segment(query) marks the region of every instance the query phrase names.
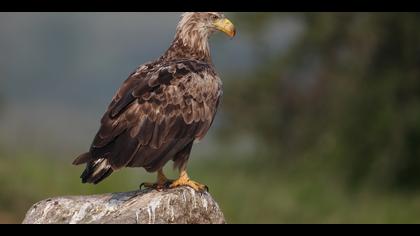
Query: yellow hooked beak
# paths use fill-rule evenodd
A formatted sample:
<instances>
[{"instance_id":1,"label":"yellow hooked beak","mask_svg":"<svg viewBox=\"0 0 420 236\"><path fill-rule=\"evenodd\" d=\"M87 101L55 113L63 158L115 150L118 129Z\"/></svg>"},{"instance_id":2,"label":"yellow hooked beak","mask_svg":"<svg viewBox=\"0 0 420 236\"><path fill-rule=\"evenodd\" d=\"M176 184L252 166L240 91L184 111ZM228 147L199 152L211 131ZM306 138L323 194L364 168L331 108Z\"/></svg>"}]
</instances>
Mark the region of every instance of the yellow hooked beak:
<instances>
[{"instance_id":1,"label":"yellow hooked beak","mask_svg":"<svg viewBox=\"0 0 420 236\"><path fill-rule=\"evenodd\" d=\"M229 19L225 18L221 19L216 20L214 23L213 23L216 28L221 31L228 35L231 38L235 36L236 32L235 27Z\"/></svg>"}]
</instances>

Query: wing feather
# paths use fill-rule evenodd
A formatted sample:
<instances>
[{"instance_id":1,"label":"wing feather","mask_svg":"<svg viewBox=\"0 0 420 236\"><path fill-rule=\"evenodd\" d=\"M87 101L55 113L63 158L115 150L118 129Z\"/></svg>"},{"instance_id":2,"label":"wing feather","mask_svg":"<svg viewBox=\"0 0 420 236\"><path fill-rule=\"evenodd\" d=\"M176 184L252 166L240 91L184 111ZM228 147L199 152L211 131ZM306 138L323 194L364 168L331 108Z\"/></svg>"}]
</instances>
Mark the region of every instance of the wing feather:
<instances>
[{"instance_id":1,"label":"wing feather","mask_svg":"<svg viewBox=\"0 0 420 236\"><path fill-rule=\"evenodd\" d=\"M106 157L114 170L126 166L142 166L149 170L155 170L164 164L175 155L177 151L181 151L195 139L204 137L212 122L216 112L220 94L221 84L212 66L201 62L185 60L165 63L157 62L142 66L135 72L130 75L117 92L101 120L101 126L91 145L90 154L84 157L90 157L92 161Z\"/></svg>"}]
</instances>

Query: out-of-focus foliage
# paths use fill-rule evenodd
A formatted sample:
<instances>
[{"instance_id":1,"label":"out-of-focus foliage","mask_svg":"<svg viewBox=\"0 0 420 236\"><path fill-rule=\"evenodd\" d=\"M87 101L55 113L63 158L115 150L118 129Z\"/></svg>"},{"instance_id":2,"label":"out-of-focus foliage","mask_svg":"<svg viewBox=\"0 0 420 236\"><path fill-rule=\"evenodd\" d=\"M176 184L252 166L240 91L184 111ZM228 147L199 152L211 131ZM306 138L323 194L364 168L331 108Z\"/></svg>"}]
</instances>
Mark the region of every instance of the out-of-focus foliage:
<instances>
[{"instance_id":1,"label":"out-of-focus foliage","mask_svg":"<svg viewBox=\"0 0 420 236\"><path fill-rule=\"evenodd\" d=\"M3 111L4 101L4 100L1 89L0 90L0 117L1 119L1 115ZM1 83L0 85L1 87Z\"/></svg>"},{"instance_id":2,"label":"out-of-focus foliage","mask_svg":"<svg viewBox=\"0 0 420 236\"><path fill-rule=\"evenodd\" d=\"M230 156L224 156L225 161L202 160L192 159L190 165L190 176L210 186L210 193L218 202L225 215L228 223L416 223L420 222L419 209L420 198L416 195L408 195L396 193L376 193L367 188L356 194L349 194L341 183L335 179L313 171L295 171L304 169L299 167L289 169L280 167L270 162L262 161L245 161L229 160ZM42 156L28 155L0 159L0 183L2 190L0 197L0 222L20 223L26 211L34 202L54 196L62 195L91 194L132 190L138 186L141 181L154 181L156 177L136 169L128 169L114 173L113 177L96 186L80 184L78 177L82 168L76 168L63 162ZM168 168L166 171L169 177L173 178L177 175ZM20 166L19 172L9 166Z\"/></svg>"},{"instance_id":3,"label":"out-of-focus foliage","mask_svg":"<svg viewBox=\"0 0 420 236\"><path fill-rule=\"evenodd\" d=\"M223 133L230 134L237 134L236 129L256 136L266 144L264 148L274 148L273 157L284 160L293 159L311 158L326 162L326 166L334 164L339 174L348 182L350 187L356 187L368 181L381 188L390 188L418 189L420 182L420 93L420 29L418 25L420 14L412 13L307 13L309 14L292 14L304 23L304 32L286 53L279 54L261 61L255 72L226 82L225 87L224 112L228 114ZM274 19L288 18L291 14L260 14L252 16L238 14L236 20L248 27L243 27L252 38L257 39L261 34L260 29ZM256 50L264 51L264 45L260 41L256 45Z\"/></svg>"}]
</instances>

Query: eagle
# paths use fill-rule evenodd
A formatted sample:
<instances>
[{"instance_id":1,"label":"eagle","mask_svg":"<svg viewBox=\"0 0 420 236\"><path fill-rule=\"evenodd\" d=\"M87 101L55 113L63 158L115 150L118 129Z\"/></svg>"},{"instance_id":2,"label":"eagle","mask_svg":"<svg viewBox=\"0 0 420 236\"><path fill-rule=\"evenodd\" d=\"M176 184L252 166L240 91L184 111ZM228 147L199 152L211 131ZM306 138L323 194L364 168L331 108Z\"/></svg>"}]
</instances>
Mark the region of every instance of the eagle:
<instances>
[{"instance_id":1,"label":"eagle","mask_svg":"<svg viewBox=\"0 0 420 236\"><path fill-rule=\"evenodd\" d=\"M157 183L142 183L140 187L154 188L159 190L181 186L189 186L198 192L209 191L207 186L190 179L187 173L187 164L194 141L203 139L212 124L216 114L222 94L222 83L216 71L211 58L208 39L215 32L220 31L233 38L236 33L234 25L223 13L215 12L188 12L182 14L176 29L175 36L169 48L157 59L139 66L123 83L114 96L101 120L100 128L95 136L88 152L81 154L73 161L74 165L86 164L85 169L81 175L82 183L90 183L97 184L116 171L124 167L142 167L148 172L157 172ZM171 159L179 172L179 178L175 180L169 180L163 172L163 168Z\"/></svg>"}]
</instances>

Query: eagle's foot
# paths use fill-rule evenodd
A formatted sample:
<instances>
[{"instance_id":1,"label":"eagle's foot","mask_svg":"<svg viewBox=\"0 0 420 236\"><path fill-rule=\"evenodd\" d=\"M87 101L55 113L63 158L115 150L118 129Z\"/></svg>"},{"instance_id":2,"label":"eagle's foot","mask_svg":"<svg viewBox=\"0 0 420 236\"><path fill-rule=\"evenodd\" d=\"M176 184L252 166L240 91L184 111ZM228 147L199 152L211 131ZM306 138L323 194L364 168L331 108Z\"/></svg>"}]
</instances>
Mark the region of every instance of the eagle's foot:
<instances>
[{"instance_id":1,"label":"eagle's foot","mask_svg":"<svg viewBox=\"0 0 420 236\"><path fill-rule=\"evenodd\" d=\"M144 188L148 188L158 190L156 191L161 191L168 188L172 182L171 180L166 180L165 182L161 182L151 183L145 182L143 183L139 186L140 190L144 187Z\"/></svg>"},{"instance_id":2,"label":"eagle's foot","mask_svg":"<svg viewBox=\"0 0 420 236\"><path fill-rule=\"evenodd\" d=\"M175 188L181 186L188 186L194 189L194 190L202 193L207 191L208 193L209 189L208 186L204 185L192 180L184 181L180 181L176 180L168 187L173 188Z\"/></svg>"},{"instance_id":3,"label":"eagle's foot","mask_svg":"<svg viewBox=\"0 0 420 236\"><path fill-rule=\"evenodd\" d=\"M190 179L186 173L182 174L181 175L177 180L176 180L172 182L169 186L169 188L175 188L181 186L188 186L194 189L194 190L202 193L206 191L207 191L208 193L209 189L207 186L197 182Z\"/></svg>"},{"instance_id":4,"label":"eagle's foot","mask_svg":"<svg viewBox=\"0 0 420 236\"><path fill-rule=\"evenodd\" d=\"M160 170L158 171L157 182L155 183L148 183L146 182L142 183L139 187L141 191L142 187L154 189L160 191L161 191L168 188L173 181L168 179L167 178L164 174L162 170Z\"/></svg>"}]
</instances>

